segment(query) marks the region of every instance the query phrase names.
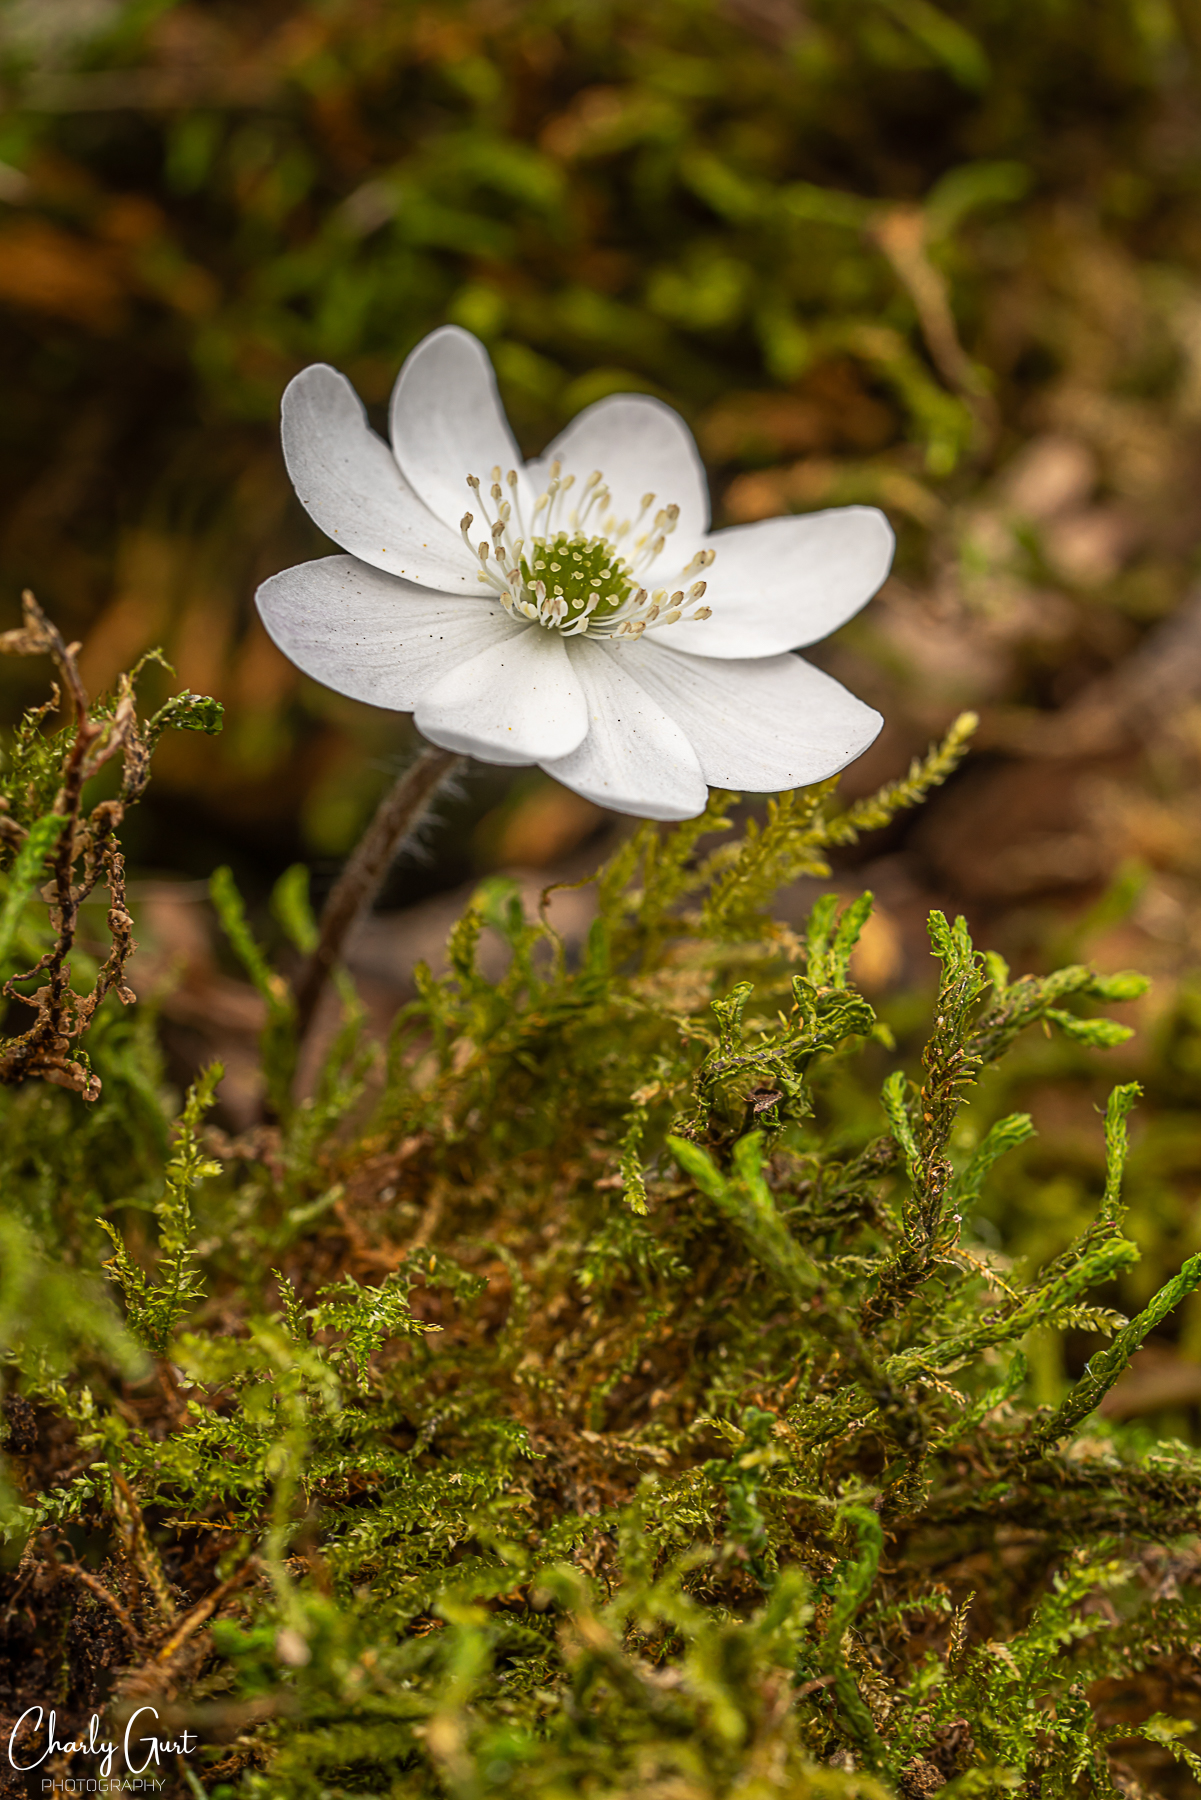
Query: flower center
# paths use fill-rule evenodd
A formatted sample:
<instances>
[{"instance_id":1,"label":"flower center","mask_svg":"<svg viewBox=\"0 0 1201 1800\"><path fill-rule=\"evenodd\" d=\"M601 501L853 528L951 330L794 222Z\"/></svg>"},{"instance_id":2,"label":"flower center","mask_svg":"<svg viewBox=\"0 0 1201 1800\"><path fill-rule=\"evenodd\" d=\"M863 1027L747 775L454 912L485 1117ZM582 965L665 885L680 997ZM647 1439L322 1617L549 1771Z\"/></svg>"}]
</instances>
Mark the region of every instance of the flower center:
<instances>
[{"instance_id":1,"label":"flower center","mask_svg":"<svg viewBox=\"0 0 1201 1800\"><path fill-rule=\"evenodd\" d=\"M635 639L648 629L686 619L701 620L710 616L710 609L699 604L707 583L692 578L714 561L713 549L698 551L677 577L680 585L649 590L638 579L660 556L678 520L679 508L672 504L652 513L656 496L646 493L636 519L621 521L610 510L611 496L598 470L582 484L578 505L571 506L567 497L576 484L574 475L562 476L558 462L552 464L546 491L536 500L528 529L520 511L515 470L505 475L506 499L499 466L492 470L489 505L477 476L467 476L467 483L480 507L491 538L474 545L468 535L475 517L467 512L460 525L465 544L479 563L479 577L495 590L509 614L570 635Z\"/></svg>"}]
</instances>

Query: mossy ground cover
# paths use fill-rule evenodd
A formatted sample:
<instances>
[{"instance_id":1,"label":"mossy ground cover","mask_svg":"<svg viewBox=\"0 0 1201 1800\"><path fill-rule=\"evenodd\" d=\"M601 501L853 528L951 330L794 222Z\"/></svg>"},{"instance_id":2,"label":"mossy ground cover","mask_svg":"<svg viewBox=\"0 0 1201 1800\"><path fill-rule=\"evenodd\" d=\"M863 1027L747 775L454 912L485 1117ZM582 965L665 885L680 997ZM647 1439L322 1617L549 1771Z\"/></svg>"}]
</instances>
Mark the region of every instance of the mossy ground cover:
<instances>
[{"instance_id":1,"label":"mossy ground cover","mask_svg":"<svg viewBox=\"0 0 1201 1800\"><path fill-rule=\"evenodd\" d=\"M294 997L253 936L233 880L219 873L213 894L234 948L267 1002L264 1121L239 1143L205 1128L221 1070L207 1070L171 1121L146 1019L85 1005L108 961L67 942L79 924L32 870L61 854L38 824L64 815L81 736L143 774L148 737L130 701L25 737L5 776L12 998L47 1009L68 948L82 997L61 1007L51 1083L15 1079L4 1095L5 1253L0 1303L6 1374L5 1734L28 1709L56 1707L60 1744L153 1707L169 1792L218 1795L696 1795L1173 1792L1189 1777L1196 1710L1198 1452L1097 1416L1135 1349L1201 1281L1194 1256L1129 1319L1112 1305L1119 1275L1139 1262L1122 1187L1136 1083L1117 1085L1096 1127L1102 1174L1082 1230L1042 1266L999 1255L978 1222L994 1165L1022 1151L1034 1127L982 1084L1036 1029L1056 1034L1082 1068L1128 1035L1105 1010L1138 997L1143 980L1074 966L1018 979L938 912L928 922L940 982L930 1015L901 1050L848 972L871 899L820 898L800 934L772 921L775 891L937 786L963 753L971 720L881 796L840 809L833 786L780 797L735 833L723 793L697 822L636 830L595 877L598 913L579 959L500 877L484 884L451 934L447 974L425 972L386 1049L366 1042L352 985L342 980L343 1024L310 1094L295 1100ZM1039 1404L1024 1346L1047 1330L1083 1334L1093 1354L1055 1404ZM314 940L303 869L279 884L275 916L297 952ZM510 951L499 980L480 973L477 944L487 927ZM108 814L79 798L71 840L86 846ZM52 1775L96 1775L86 1746L47 1762ZM74 650L28 631L8 647L51 650L69 678ZM213 727L212 711L187 695L164 721ZM12 1739L19 1763L45 1746L31 1713Z\"/></svg>"}]
</instances>

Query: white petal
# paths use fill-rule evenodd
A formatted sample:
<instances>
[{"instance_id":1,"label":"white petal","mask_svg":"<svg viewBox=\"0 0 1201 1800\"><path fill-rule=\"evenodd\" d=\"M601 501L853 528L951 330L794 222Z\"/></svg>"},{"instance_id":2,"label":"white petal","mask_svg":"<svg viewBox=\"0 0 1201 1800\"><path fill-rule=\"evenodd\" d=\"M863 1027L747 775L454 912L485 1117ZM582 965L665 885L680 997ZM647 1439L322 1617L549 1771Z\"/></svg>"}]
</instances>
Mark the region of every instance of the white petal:
<instances>
[{"instance_id":1,"label":"white petal","mask_svg":"<svg viewBox=\"0 0 1201 1800\"><path fill-rule=\"evenodd\" d=\"M542 761L544 769L565 785L601 806L647 818L673 821L693 817L703 811L709 793L698 760L683 731L632 677L624 662L624 651L580 638L568 640L569 656L588 703L589 727L585 741L566 758Z\"/></svg>"},{"instance_id":2,"label":"white petal","mask_svg":"<svg viewBox=\"0 0 1201 1800\"><path fill-rule=\"evenodd\" d=\"M699 622L684 621L655 633L659 641L697 656L722 659L770 655L816 642L833 632L855 614L880 587L890 568L895 539L886 517L876 508L855 506L809 514L771 519L714 533L705 542L717 555L706 575L707 589L703 603L712 609L712 618Z\"/></svg>"},{"instance_id":3,"label":"white petal","mask_svg":"<svg viewBox=\"0 0 1201 1800\"><path fill-rule=\"evenodd\" d=\"M577 495L581 485L594 470L602 472L611 495L609 511L618 523L635 520L648 491L656 497L650 514L672 503L681 508L678 521L659 564L673 572L690 558L709 526L709 500L706 474L690 430L677 413L653 397L642 395L618 395L599 401L579 414L528 470L537 492L543 491L551 461L560 460L564 475L575 474ZM623 555L628 555L629 537L617 545Z\"/></svg>"},{"instance_id":4,"label":"white petal","mask_svg":"<svg viewBox=\"0 0 1201 1800\"><path fill-rule=\"evenodd\" d=\"M564 639L559 632L531 624L503 644L490 646L470 660L452 668L423 695L414 715L418 730L437 745L475 755L488 763L533 764L567 755L584 739L589 720L583 689L569 662Z\"/></svg>"},{"instance_id":5,"label":"white petal","mask_svg":"<svg viewBox=\"0 0 1201 1800\"><path fill-rule=\"evenodd\" d=\"M353 698L400 711L411 711L422 693L452 666L518 634L524 629L488 600L423 590L372 568L352 556L336 556L290 568L269 579L257 591L256 602L270 637L296 665L319 682Z\"/></svg>"},{"instance_id":6,"label":"white petal","mask_svg":"<svg viewBox=\"0 0 1201 1800\"><path fill-rule=\"evenodd\" d=\"M474 514L472 541L487 537L487 525L465 480L470 473L481 479L486 496L494 466L521 471L522 459L501 404L492 367L485 348L474 336L458 327L448 325L430 334L413 350L400 371L391 398L390 423L393 451L406 480L434 514L458 532L461 519L468 510Z\"/></svg>"},{"instance_id":7,"label":"white petal","mask_svg":"<svg viewBox=\"0 0 1201 1800\"><path fill-rule=\"evenodd\" d=\"M452 592L487 592L459 536L435 518L404 480L387 445L370 429L362 403L345 377L327 365L317 363L301 372L287 387L282 402L282 434L285 459L296 493L312 518L339 546L366 562L420 584Z\"/></svg>"},{"instance_id":8,"label":"white petal","mask_svg":"<svg viewBox=\"0 0 1201 1800\"><path fill-rule=\"evenodd\" d=\"M633 677L684 730L698 756L706 781L715 786L755 792L775 792L815 783L839 771L867 748L883 726L881 717L825 673L791 654L736 662L686 656L647 639L614 651L629 659Z\"/></svg>"}]
</instances>

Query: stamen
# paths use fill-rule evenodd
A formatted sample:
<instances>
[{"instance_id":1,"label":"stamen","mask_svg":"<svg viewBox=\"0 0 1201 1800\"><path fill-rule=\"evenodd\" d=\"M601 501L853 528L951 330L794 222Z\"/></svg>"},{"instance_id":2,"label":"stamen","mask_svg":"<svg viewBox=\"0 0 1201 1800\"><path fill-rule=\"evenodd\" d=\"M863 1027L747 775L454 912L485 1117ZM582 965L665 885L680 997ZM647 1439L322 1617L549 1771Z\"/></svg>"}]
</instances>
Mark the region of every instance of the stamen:
<instances>
[{"instance_id":1,"label":"stamen","mask_svg":"<svg viewBox=\"0 0 1201 1800\"><path fill-rule=\"evenodd\" d=\"M586 490L588 497L578 516L578 523L581 528L595 505L599 505L603 508L609 498L609 492L607 488L595 485L601 480L598 474L590 479Z\"/></svg>"},{"instance_id":2,"label":"stamen","mask_svg":"<svg viewBox=\"0 0 1201 1800\"><path fill-rule=\"evenodd\" d=\"M518 478L516 470L509 470L505 478L512 496L512 506L518 527L524 537L525 527L521 510L518 486Z\"/></svg>"},{"instance_id":3,"label":"stamen","mask_svg":"<svg viewBox=\"0 0 1201 1800\"><path fill-rule=\"evenodd\" d=\"M465 545L479 564L478 579L493 591L508 616L576 636L637 641L648 629L711 616L711 609L697 604L706 592L706 581L693 578L713 563L715 552L708 548L695 552L679 575L680 586L672 590L637 585L637 571L647 568L661 556L681 514L677 504L661 506L646 527L645 522L657 496L646 492L635 520L618 520L602 472L594 469L580 484L580 506L567 513L565 500L577 481L556 459L548 468L546 488L533 502L530 536L522 512L518 471L493 467L488 504L477 475L466 476L490 539L473 546L469 533L477 515L465 512L459 527Z\"/></svg>"}]
</instances>

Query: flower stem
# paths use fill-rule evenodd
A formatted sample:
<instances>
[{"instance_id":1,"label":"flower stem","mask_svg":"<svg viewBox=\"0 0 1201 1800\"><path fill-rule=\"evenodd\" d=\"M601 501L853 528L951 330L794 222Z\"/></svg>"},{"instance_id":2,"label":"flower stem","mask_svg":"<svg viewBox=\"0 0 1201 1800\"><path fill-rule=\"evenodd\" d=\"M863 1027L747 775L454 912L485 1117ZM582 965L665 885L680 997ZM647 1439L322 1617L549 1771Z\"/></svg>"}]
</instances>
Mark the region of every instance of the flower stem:
<instances>
[{"instance_id":1,"label":"flower stem","mask_svg":"<svg viewBox=\"0 0 1201 1800\"><path fill-rule=\"evenodd\" d=\"M302 1042L310 1027L327 978L338 960L349 932L374 899L403 836L420 821L438 789L463 760L457 753L428 746L388 790L329 896L321 916L319 940L305 962L295 988L297 1040Z\"/></svg>"}]
</instances>

